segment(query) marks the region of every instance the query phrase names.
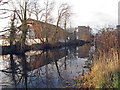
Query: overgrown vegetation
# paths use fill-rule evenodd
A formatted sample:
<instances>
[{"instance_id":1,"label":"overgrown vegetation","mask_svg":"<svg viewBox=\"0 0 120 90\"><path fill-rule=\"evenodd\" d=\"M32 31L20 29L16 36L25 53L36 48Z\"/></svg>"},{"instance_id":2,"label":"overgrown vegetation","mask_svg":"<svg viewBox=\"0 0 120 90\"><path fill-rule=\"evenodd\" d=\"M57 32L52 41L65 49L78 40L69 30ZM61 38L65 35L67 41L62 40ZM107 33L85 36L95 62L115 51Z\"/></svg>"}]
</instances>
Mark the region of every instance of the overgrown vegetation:
<instances>
[{"instance_id":1,"label":"overgrown vegetation","mask_svg":"<svg viewBox=\"0 0 120 90\"><path fill-rule=\"evenodd\" d=\"M120 74L118 70L119 66L118 51L118 34L117 30L109 31L110 30L106 31L102 31L101 33L97 34L97 35L95 39L95 50L93 60L94 62L91 68L91 71L89 71L88 70L87 75L82 76L78 79L76 79L77 83L77 87L80 88L120 88L120 83L119 78L120 78L119 76Z\"/></svg>"}]
</instances>

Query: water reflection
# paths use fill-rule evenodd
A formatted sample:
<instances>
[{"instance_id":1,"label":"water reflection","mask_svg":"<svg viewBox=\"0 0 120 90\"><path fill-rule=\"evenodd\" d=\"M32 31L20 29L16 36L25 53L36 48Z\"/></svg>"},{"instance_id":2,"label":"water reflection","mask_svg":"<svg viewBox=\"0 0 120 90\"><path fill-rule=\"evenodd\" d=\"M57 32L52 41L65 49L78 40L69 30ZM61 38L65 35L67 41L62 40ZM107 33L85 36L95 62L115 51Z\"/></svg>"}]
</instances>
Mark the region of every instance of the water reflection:
<instances>
[{"instance_id":1,"label":"water reflection","mask_svg":"<svg viewBox=\"0 0 120 90\"><path fill-rule=\"evenodd\" d=\"M81 74L82 69L86 70L85 71L89 69L81 67L84 65L86 60L89 55L90 47L89 45L84 45L86 46L76 47L66 47L61 49L57 49L44 51L34 51L28 52L18 56L16 56L12 54L10 54L9 58L3 61L10 64L7 65L5 69L2 69L0 73L5 74L9 80L3 85L4 84L0 84L1 86L6 87L21 88L45 88L68 87L72 85L73 85L74 82L73 77L74 77L78 74ZM9 84L5 84L7 83L9 83Z\"/></svg>"},{"instance_id":2,"label":"water reflection","mask_svg":"<svg viewBox=\"0 0 120 90\"><path fill-rule=\"evenodd\" d=\"M78 47L78 57L83 58L90 56L89 55L90 47L92 46L85 44L84 46L80 47Z\"/></svg>"},{"instance_id":3,"label":"water reflection","mask_svg":"<svg viewBox=\"0 0 120 90\"><path fill-rule=\"evenodd\" d=\"M10 54L10 68L12 75L12 79L14 83L15 88L16 86L16 80L15 75L17 71L16 70L17 67L15 61L13 60L13 56L14 55Z\"/></svg>"}]
</instances>

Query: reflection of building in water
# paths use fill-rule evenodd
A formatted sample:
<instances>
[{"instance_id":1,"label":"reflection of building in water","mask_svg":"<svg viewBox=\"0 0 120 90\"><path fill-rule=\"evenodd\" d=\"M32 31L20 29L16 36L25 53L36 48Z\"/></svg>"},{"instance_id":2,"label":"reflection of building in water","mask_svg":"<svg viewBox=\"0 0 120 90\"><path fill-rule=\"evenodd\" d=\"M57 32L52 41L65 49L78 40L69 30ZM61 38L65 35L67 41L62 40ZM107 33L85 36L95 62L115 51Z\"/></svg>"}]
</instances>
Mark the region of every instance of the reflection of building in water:
<instances>
[{"instance_id":1,"label":"reflection of building in water","mask_svg":"<svg viewBox=\"0 0 120 90\"><path fill-rule=\"evenodd\" d=\"M40 67L48 64L55 61L60 59L64 57L66 56L64 55L68 54L64 51L66 50L61 50L63 49L59 50L56 51L56 50L51 51L53 50L49 51L51 52L47 51L46 52L36 55L29 56L31 57L28 59L32 59L30 60L30 64L28 65L30 65L30 69L32 69L32 70ZM57 52L57 53L56 54L56 52Z\"/></svg>"},{"instance_id":2,"label":"reflection of building in water","mask_svg":"<svg viewBox=\"0 0 120 90\"><path fill-rule=\"evenodd\" d=\"M80 58L84 58L89 56L90 47L92 46L86 44L78 48L78 57Z\"/></svg>"},{"instance_id":3,"label":"reflection of building in water","mask_svg":"<svg viewBox=\"0 0 120 90\"><path fill-rule=\"evenodd\" d=\"M35 51L27 52L26 55L19 56L17 59L12 57L12 55L10 55L9 62L11 62L9 65L10 70L7 77L9 77L11 81L7 81L5 77L5 80L10 83L12 83L9 85L14 86L13 83L14 81L16 86L16 87L21 88L25 87L34 88L56 88L70 86L74 84L75 83L73 79L76 75L80 74L81 76L82 70L83 68L85 71L89 70L82 67L87 59L88 58L79 58L75 56L74 57L74 53L76 53L76 49L78 50L83 50L80 52L84 51L82 47L81 47L78 49L75 47L70 47L70 50L69 48L53 50L46 51L44 52L40 51L35 53ZM84 47L88 47L90 46L82 46L86 49L85 50L87 49ZM73 55L73 58L70 57ZM26 60L27 60L29 61L27 63ZM7 73L8 72L5 72L3 73ZM30 59L32 60L28 60L28 59ZM11 76L12 73L12 78ZM30 57L29 55L30 53ZM9 87L8 85L7 87ZM67 82L69 83L66 83Z\"/></svg>"}]
</instances>

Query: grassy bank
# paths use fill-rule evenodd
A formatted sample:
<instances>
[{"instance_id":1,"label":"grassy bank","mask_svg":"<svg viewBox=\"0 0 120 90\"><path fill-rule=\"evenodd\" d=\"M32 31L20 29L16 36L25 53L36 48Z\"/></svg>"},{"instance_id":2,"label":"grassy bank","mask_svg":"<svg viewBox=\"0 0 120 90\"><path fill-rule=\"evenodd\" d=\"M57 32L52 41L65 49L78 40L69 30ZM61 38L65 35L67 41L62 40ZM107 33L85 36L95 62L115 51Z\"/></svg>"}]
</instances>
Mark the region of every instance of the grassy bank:
<instances>
[{"instance_id":1,"label":"grassy bank","mask_svg":"<svg viewBox=\"0 0 120 90\"><path fill-rule=\"evenodd\" d=\"M95 41L95 50L93 60L94 61L91 68L91 71L88 71L87 75L81 76L80 78L76 79L77 83L77 87L80 88L120 88L120 80L119 82L120 76L120 72L118 71L119 66L118 53L118 40L117 31L113 30L115 31L104 31L97 35Z\"/></svg>"}]
</instances>

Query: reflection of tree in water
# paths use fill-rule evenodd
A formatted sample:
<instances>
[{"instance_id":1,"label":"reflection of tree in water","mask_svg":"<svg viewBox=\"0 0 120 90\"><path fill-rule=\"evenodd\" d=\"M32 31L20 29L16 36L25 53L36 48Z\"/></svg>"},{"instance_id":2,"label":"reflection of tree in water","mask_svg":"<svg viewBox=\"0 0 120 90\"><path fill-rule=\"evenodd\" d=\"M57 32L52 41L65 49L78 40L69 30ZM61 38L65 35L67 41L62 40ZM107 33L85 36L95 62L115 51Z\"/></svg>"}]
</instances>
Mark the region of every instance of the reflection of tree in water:
<instances>
[{"instance_id":1,"label":"reflection of tree in water","mask_svg":"<svg viewBox=\"0 0 120 90\"><path fill-rule=\"evenodd\" d=\"M15 87L18 88L18 87L22 87L27 88L27 87L32 88L36 88L45 87L47 88L59 86L65 86L66 84L65 80L67 79L64 77L65 73L69 68L68 64L69 64L67 60L72 63L73 60L77 60L74 58L76 58L75 53L76 55L76 47L72 48L65 47L64 49L57 49L45 51L40 52L42 53L37 54L33 53L35 54L31 56L23 54L21 56L17 56L17 59L13 57L15 55L10 54L10 64L9 69L5 70L2 71L5 73L7 73L8 76L11 77L11 78L14 83L12 84L14 88ZM58 85L59 84L61 85Z\"/></svg>"},{"instance_id":2,"label":"reflection of tree in water","mask_svg":"<svg viewBox=\"0 0 120 90\"><path fill-rule=\"evenodd\" d=\"M63 49L59 50L54 50L42 52L41 54L34 55L34 59L36 60L30 60L31 62L29 64L30 67L33 71L35 69L43 66L54 62L57 60L57 61L61 58L65 57L67 53L63 50L65 49L61 50ZM33 57L32 55L31 57Z\"/></svg>"},{"instance_id":3,"label":"reflection of tree in water","mask_svg":"<svg viewBox=\"0 0 120 90\"><path fill-rule=\"evenodd\" d=\"M62 50L58 51L57 49L57 52L59 52L63 55L58 55L58 53L54 52L55 51L51 52L50 51L42 52L42 53L38 55L34 55L36 60L31 60L31 62L27 62L27 58L26 58L25 54L23 54L20 56L18 56L18 60L14 60L13 56L14 55L10 54L10 64L8 69L4 70L1 71L5 73L10 77L11 77L12 81L14 82L14 86L11 87L22 87L27 88L28 86L34 88L42 86L42 84L47 85L44 87L51 87L51 86L55 87L54 82L52 84L51 82L53 78L50 77L54 77L52 73L50 74L49 70L51 69L48 69L52 67L52 64L51 66L47 65L52 62L54 62L59 75L60 77L60 73L59 68L57 62L58 59L64 57L65 55L65 54ZM30 66L33 65L32 67ZM38 68L41 67L43 68ZM30 61L29 59L28 61ZM36 67L33 67L34 66Z\"/></svg>"},{"instance_id":4,"label":"reflection of tree in water","mask_svg":"<svg viewBox=\"0 0 120 90\"><path fill-rule=\"evenodd\" d=\"M25 54L22 54L22 55L21 59L20 57L21 61L17 60L15 60L13 54L10 54L10 63L9 68L5 69L7 70L2 70L2 72L4 72L7 76L11 78L12 82L13 82L12 87L17 87L22 80L24 81L24 82L23 86L24 84L27 89L27 65L25 64L27 64L25 56Z\"/></svg>"},{"instance_id":5,"label":"reflection of tree in water","mask_svg":"<svg viewBox=\"0 0 120 90\"><path fill-rule=\"evenodd\" d=\"M6 66L5 69L1 70L6 76L8 80L9 78L10 81L8 82L9 81L4 81L3 85L5 82L5 84L9 85L11 82L11 80L14 82L14 87L16 87L16 86L19 81L15 79L18 78L19 78L18 72L19 73L20 73L19 70L20 72L19 68L18 68L16 63L14 59L13 58L15 57L11 54L10 54L8 59L10 60L8 61L9 60L5 60L7 64L8 62L9 64L9 66ZM7 80L5 79L4 79L2 80ZM7 83L8 83L9 84L7 84Z\"/></svg>"},{"instance_id":6,"label":"reflection of tree in water","mask_svg":"<svg viewBox=\"0 0 120 90\"><path fill-rule=\"evenodd\" d=\"M74 60L76 57L76 53L77 47L75 46L71 46L73 47L68 47L68 50L69 54L67 55L67 59L69 59Z\"/></svg>"},{"instance_id":7,"label":"reflection of tree in water","mask_svg":"<svg viewBox=\"0 0 120 90\"><path fill-rule=\"evenodd\" d=\"M17 82L15 77L16 71L16 64L14 60L13 61L13 56L14 55L10 54L10 60L11 64L10 62L11 66L10 64L11 68L10 67L12 75L12 79L14 82L14 83L15 88L17 83L15 82Z\"/></svg>"},{"instance_id":8,"label":"reflection of tree in water","mask_svg":"<svg viewBox=\"0 0 120 90\"><path fill-rule=\"evenodd\" d=\"M41 70L42 71L35 70L37 72L41 72L41 76L43 76L43 78L41 79L46 79L41 81L43 81L42 84L43 82L46 86L47 87L52 87L50 86L55 87L54 83L55 81L54 80L54 76L55 78L54 73L55 73L57 69L58 74L58 78L61 78L61 77L58 64L57 62L59 59L64 57L65 55L66 57L67 52L64 51L64 49L62 50L53 50L44 52L41 54L35 56L36 58L36 60L32 60L35 62L31 62L30 65L32 68L32 70L36 68L37 68L42 67L40 68ZM56 69L55 71L54 65L56 68ZM59 80L61 79L57 79Z\"/></svg>"}]
</instances>

